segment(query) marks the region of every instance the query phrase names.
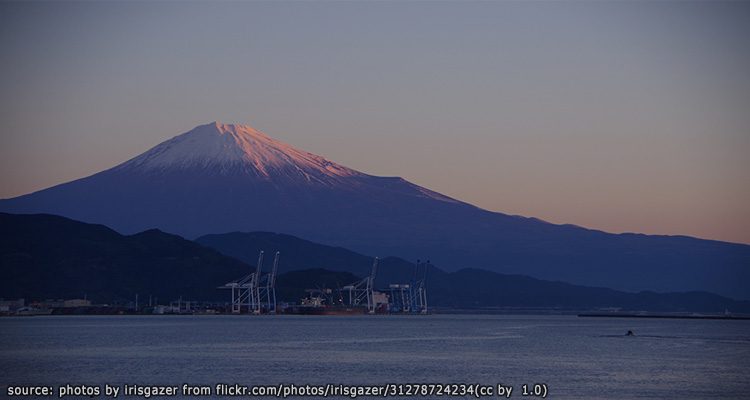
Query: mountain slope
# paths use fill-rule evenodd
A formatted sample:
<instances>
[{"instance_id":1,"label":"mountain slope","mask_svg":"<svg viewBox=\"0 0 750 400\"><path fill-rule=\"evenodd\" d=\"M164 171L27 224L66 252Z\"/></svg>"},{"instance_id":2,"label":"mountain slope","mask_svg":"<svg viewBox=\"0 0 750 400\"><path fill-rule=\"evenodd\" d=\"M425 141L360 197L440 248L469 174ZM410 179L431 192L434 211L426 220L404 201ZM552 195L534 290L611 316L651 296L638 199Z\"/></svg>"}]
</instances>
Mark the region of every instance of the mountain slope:
<instances>
[{"instance_id":1,"label":"mountain slope","mask_svg":"<svg viewBox=\"0 0 750 400\"><path fill-rule=\"evenodd\" d=\"M253 267L176 236L153 230L130 236L123 236L103 226L83 223L52 215L13 215L0 213L0 298L48 299L88 297L96 301L113 302L132 301L137 293L143 299L154 295L162 304L175 299L229 301L229 293L215 287L246 274ZM625 293L609 289L586 287L467 268L450 274L431 266L427 276L428 298L431 305L452 308L538 307L542 308L587 309L602 307L619 307L630 310L722 312L726 309L736 312L750 312L750 302L739 302L709 293ZM308 288L339 288L364 276L350 271L368 271L373 258L349 250L321 245L286 235L253 232L239 236L250 248L261 248L269 252L282 251L280 274L277 280L277 294L280 301L298 302ZM413 277L414 265L402 259L386 257L382 261L375 287L387 290L389 283L408 283ZM267 261L264 271L271 266Z\"/></svg>"},{"instance_id":2,"label":"mountain slope","mask_svg":"<svg viewBox=\"0 0 750 400\"><path fill-rule=\"evenodd\" d=\"M163 143L125 163L91 176L20 197L0 201L0 210L18 213L46 212L110 226L124 234L155 228L193 238L205 234L238 231L267 231L284 232L326 244L341 246L368 254L390 254L412 259L429 257L437 265L450 270L471 267L617 289L669 291L706 290L738 298L750 299L750 246L676 236L616 235L569 225L554 225L540 220L490 212L431 191L398 178L369 176L274 140L249 127L216 123L203 125Z\"/></svg>"},{"instance_id":3,"label":"mountain slope","mask_svg":"<svg viewBox=\"0 0 750 400\"><path fill-rule=\"evenodd\" d=\"M248 175L265 180L279 180L285 178L296 183L307 181L311 183L324 183L344 177L364 175L358 172L331 162L319 156L295 148L285 143L276 140L248 126L223 124L216 122L197 127L188 133L173 138L158 145L145 153L118 166L115 170L136 171L156 174L170 170L205 171L222 175Z\"/></svg>"}]
</instances>

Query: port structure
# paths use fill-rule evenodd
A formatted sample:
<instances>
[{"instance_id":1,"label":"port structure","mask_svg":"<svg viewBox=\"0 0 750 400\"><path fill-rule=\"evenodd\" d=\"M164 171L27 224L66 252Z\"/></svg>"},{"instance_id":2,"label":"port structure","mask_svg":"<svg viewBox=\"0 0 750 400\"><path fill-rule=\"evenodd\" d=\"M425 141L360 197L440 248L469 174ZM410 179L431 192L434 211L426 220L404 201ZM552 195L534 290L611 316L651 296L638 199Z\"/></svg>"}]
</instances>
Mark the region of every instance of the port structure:
<instances>
[{"instance_id":1,"label":"port structure","mask_svg":"<svg viewBox=\"0 0 750 400\"><path fill-rule=\"evenodd\" d=\"M389 284L390 298L389 311L399 313L424 314L428 314L427 302L426 277L429 261L426 262L416 261L413 278L409 283Z\"/></svg>"},{"instance_id":2,"label":"port structure","mask_svg":"<svg viewBox=\"0 0 750 400\"><path fill-rule=\"evenodd\" d=\"M272 314L276 314L276 300L275 283L279 260L280 252L276 251L272 269L269 273L262 275L262 269L264 251L260 250L257 265L255 271L236 280L219 287L221 289L231 289L231 312L237 314L241 313L244 305L250 314L259 314L265 312Z\"/></svg>"},{"instance_id":3,"label":"port structure","mask_svg":"<svg viewBox=\"0 0 750 400\"><path fill-rule=\"evenodd\" d=\"M372 266L370 275L357 282L345 286L340 290L349 292L349 305L353 307L359 306L366 300L368 313L374 314L376 306L374 296L374 287L379 259L375 256Z\"/></svg>"},{"instance_id":4,"label":"port structure","mask_svg":"<svg viewBox=\"0 0 750 400\"><path fill-rule=\"evenodd\" d=\"M428 314L427 303L427 294L426 287L427 269L430 264L429 259L425 262L420 263L420 260L417 260L417 264L415 266L414 278L412 284L414 288L413 302L414 304L414 311L423 314ZM419 267L422 266L422 273L419 277Z\"/></svg>"},{"instance_id":5,"label":"port structure","mask_svg":"<svg viewBox=\"0 0 750 400\"><path fill-rule=\"evenodd\" d=\"M271 271L265 275L258 275L261 276L257 290L257 307L254 311L254 313L259 314L264 310L269 314L275 314L277 309L275 287L275 283L278 267L280 252L276 251Z\"/></svg>"}]
</instances>

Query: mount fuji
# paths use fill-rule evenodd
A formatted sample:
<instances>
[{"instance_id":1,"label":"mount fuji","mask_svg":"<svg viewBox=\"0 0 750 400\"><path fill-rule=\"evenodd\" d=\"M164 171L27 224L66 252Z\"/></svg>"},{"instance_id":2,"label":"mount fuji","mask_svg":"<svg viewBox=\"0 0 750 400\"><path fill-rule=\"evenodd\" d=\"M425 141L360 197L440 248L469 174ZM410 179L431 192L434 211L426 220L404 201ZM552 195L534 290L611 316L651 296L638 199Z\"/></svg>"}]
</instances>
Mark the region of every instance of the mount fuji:
<instances>
[{"instance_id":1,"label":"mount fuji","mask_svg":"<svg viewBox=\"0 0 750 400\"><path fill-rule=\"evenodd\" d=\"M448 270L471 267L623 290L685 291L705 290L740 299L750 299L750 246L679 236L651 236L639 234L612 234L571 225L555 225L541 220L488 211L419 186L397 177L378 177L359 172L274 139L250 127L216 122L202 125L162 143L135 158L97 174L12 199L0 200L0 211L15 213L52 213L86 222L104 224L126 234L156 228L192 239L202 235L238 231L266 231L281 232L374 255L395 255L410 259L430 257L432 263Z\"/></svg>"}]
</instances>

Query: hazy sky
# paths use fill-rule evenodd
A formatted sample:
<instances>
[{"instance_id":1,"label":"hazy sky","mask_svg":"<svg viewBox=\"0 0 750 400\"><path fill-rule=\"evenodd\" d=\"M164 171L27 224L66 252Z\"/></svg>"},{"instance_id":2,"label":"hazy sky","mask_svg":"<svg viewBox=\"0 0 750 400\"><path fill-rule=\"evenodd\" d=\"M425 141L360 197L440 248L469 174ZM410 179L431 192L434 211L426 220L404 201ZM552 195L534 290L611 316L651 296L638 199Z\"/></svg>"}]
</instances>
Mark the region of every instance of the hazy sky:
<instances>
[{"instance_id":1,"label":"hazy sky","mask_svg":"<svg viewBox=\"0 0 750 400\"><path fill-rule=\"evenodd\" d=\"M11 197L95 173L128 159L173 136L210 121L247 123L277 138L350 167L376 175L398 175L426 187L492 210L612 231L679 234L750 243L750 3L684 2L250 2L202 3L162 2L0 3L0 198Z\"/></svg>"}]
</instances>

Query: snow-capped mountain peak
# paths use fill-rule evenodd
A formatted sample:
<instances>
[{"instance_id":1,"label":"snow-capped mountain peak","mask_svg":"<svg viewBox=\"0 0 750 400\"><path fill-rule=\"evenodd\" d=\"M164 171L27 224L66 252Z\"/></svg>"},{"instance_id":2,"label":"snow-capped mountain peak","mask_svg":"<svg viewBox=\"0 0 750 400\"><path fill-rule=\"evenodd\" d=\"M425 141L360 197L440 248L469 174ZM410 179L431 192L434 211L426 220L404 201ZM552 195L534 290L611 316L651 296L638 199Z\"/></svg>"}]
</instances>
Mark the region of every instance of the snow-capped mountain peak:
<instances>
[{"instance_id":1,"label":"snow-capped mountain peak","mask_svg":"<svg viewBox=\"0 0 750 400\"><path fill-rule=\"evenodd\" d=\"M222 174L247 174L266 179L282 176L301 177L309 181L326 180L363 174L356 171L337 164L317 155L295 148L290 145L272 138L250 126L214 122L199 126L186 133L179 135L156 146L144 153L115 168L119 169L138 170L144 172L154 172L170 170L209 170Z\"/></svg>"}]
</instances>

